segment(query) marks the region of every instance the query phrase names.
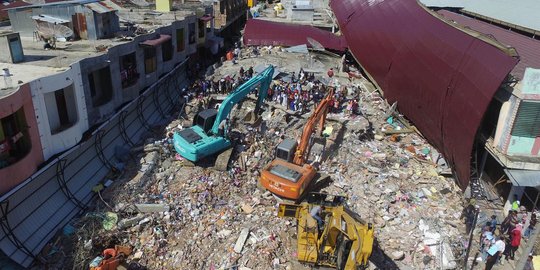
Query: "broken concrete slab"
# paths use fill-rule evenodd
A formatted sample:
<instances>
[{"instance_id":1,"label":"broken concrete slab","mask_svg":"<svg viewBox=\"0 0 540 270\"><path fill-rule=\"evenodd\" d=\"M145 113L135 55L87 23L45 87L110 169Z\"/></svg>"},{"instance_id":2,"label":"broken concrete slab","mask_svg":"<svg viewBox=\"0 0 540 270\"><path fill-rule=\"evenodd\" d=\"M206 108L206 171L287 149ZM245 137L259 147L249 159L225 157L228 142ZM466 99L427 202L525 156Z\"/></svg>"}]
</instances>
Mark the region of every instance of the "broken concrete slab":
<instances>
[{"instance_id":1,"label":"broken concrete slab","mask_svg":"<svg viewBox=\"0 0 540 270\"><path fill-rule=\"evenodd\" d=\"M118 222L118 228L121 229L125 229L131 227L132 227L137 224L142 220L144 219L144 216L140 215L135 217L123 219Z\"/></svg>"},{"instance_id":2,"label":"broken concrete slab","mask_svg":"<svg viewBox=\"0 0 540 270\"><path fill-rule=\"evenodd\" d=\"M170 206L166 204L135 204L134 206L136 207L139 212L143 213L162 212L167 212L170 210Z\"/></svg>"},{"instance_id":3,"label":"broken concrete slab","mask_svg":"<svg viewBox=\"0 0 540 270\"><path fill-rule=\"evenodd\" d=\"M246 241L249 236L250 229L248 228L243 228L239 236L234 247L234 251L237 253L241 253L243 249L244 245Z\"/></svg>"}]
</instances>

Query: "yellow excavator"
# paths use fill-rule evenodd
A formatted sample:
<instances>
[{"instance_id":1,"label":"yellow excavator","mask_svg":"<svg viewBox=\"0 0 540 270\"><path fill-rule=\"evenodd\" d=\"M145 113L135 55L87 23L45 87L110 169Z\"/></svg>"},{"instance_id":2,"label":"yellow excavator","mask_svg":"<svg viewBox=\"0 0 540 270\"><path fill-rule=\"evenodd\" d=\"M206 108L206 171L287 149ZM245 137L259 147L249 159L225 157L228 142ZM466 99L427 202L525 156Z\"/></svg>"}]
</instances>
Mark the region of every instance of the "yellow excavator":
<instances>
[{"instance_id":1,"label":"yellow excavator","mask_svg":"<svg viewBox=\"0 0 540 270\"><path fill-rule=\"evenodd\" d=\"M345 205L346 197L319 193L310 193L302 204L279 203L278 217L291 217L297 219L297 256L299 261L316 265L330 267L342 270L351 270L366 269L368 265L368 260L372 253L374 241L374 229L371 223L367 223ZM311 213L317 206L318 218L324 220L321 227Z\"/></svg>"}]
</instances>

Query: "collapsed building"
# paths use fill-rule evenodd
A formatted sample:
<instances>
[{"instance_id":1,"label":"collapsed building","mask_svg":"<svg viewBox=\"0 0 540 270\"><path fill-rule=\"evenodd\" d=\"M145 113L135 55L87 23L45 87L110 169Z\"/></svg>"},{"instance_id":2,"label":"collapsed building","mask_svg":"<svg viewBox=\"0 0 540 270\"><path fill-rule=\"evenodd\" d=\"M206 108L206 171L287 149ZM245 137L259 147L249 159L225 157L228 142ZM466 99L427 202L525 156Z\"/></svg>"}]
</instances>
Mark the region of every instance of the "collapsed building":
<instances>
[{"instance_id":1,"label":"collapsed building","mask_svg":"<svg viewBox=\"0 0 540 270\"><path fill-rule=\"evenodd\" d=\"M2 122L6 136L14 145L1 140L4 162L0 174L5 180L3 189L6 193L2 198L2 247L4 254L25 267L39 260L40 251L59 229L64 227L77 213L84 211L94 195L90 190L117 165L109 161L115 154L114 144L138 144L149 127L169 119L178 98L177 90L185 85L186 60L196 62L196 55L205 48L222 47L223 40L213 36L215 14L231 15L231 19L223 18L222 28L235 24L242 14L229 6L246 7L241 3L219 2L219 11L205 8L189 14L175 12L163 15L145 12L135 12L94 1L69 1L58 4L46 4L9 10L16 21L18 12L27 14L32 20L67 26L84 41L84 24L100 24L103 28L88 29L87 39L96 38L97 44L74 43L64 48L65 59L51 51L35 59L35 51L42 55L41 42L33 44L34 30L22 26L20 36L11 32L0 37L9 48L11 58L3 61L13 63L23 61L22 65L4 64L11 69L4 74L6 84L2 99ZM513 194L525 194L536 207L538 195L536 176L538 149L535 145L536 132L533 125L536 113L535 54L525 54L526 47L539 45L534 39L528 46L507 48L502 37L495 41L446 21L413 1L331 1L342 37L336 41L336 35L302 27L298 36L282 35L293 28L278 26L282 32L254 37L252 45L298 45L315 33L325 38L320 40L323 46L338 51L347 47L388 101L397 103L397 107L443 155L453 169L460 187L479 197L488 197L487 186L478 181L482 175L495 183L502 173L512 182L498 185L502 198L511 198ZM112 40L99 41L99 37L111 37L111 33L124 28L115 26L119 14L129 14L152 32L134 37L122 36L113 40L115 46L108 47ZM75 13L66 17L43 15L45 9L62 7L89 10L94 15L82 18ZM442 16L477 30L487 30L465 18L441 11ZM271 209L270 205L256 202L267 195L252 196L255 204ZM145 161L145 172L155 165L154 156ZM432 191L425 186L421 199L431 198ZM258 34L256 28L246 29L246 38ZM393 196L397 188L391 186L382 193ZM384 215L378 223L398 221ZM364 197L376 200L381 193L374 192ZM185 213L196 217L200 215L196 208ZM171 2L162 2L163 10L171 9ZM452 190L445 182L438 190ZM79 170L72 169L77 164L88 164ZM45 159L51 161L36 172ZM369 172L377 174L377 168L371 165ZM198 178L208 186L208 178ZM86 134L92 139L81 143ZM37 64L23 62L33 58ZM454 204L457 198L445 198ZM30 67L34 74L24 74ZM220 235L230 235L225 228ZM457 209L451 209L454 219ZM205 219L210 224L214 217ZM290 12L307 12L300 9ZM413 136L412 141L422 141ZM273 24L256 22L266 26ZM379 200L378 205L387 205ZM509 43L518 37L511 37Z\"/></svg>"}]
</instances>

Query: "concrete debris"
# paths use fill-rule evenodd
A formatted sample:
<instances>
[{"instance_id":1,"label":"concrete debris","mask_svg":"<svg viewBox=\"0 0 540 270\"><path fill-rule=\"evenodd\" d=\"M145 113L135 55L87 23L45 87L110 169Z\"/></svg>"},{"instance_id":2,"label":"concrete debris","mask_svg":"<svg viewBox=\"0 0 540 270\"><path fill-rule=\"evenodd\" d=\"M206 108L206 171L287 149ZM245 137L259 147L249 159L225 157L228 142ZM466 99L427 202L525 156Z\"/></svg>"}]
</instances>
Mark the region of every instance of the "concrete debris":
<instances>
[{"instance_id":1,"label":"concrete debris","mask_svg":"<svg viewBox=\"0 0 540 270\"><path fill-rule=\"evenodd\" d=\"M241 253L243 248L246 241L249 236L249 228L244 228L241 232L239 237L238 238L234 247L234 251L237 253Z\"/></svg>"},{"instance_id":2,"label":"concrete debris","mask_svg":"<svg viewBox=\"0 0 540 270\"><path fill-rule=\"evenodd\" d=\"M144 213L159 212L168 212L170 208L169 205L163 204L136 204L134 205L138 212Z\"/></svg>"},{"instance_id":3,"label":"concrete debris","mask_svg":"<svg viewBox=\"0 0 540 270\"><path fill-rule=\"evenodd\" d=\"M309 102L299 111L294 111L274 101L269 101L263 106L261 126L246 126L241 121L247 111L254 108L254 96L235 108L229 117L235 124L230 132L236 136L229 163L223 161L219 167L225 171L216 170L214 160L208 159L194 165L174 152L169 135L190 123L198 110L215 106L219 101L193 95L188 97L187 111L179 114L183 119L176 119L163 129L150 135L143 143L129 150L118 148L118 156L125 160L125 167L121 176L115 179L113 184L101 192L104 202L115 207L113 211L99 201L92 210L99 223L96 230L89 230L86 224L73 225L76 231L71 239L75 244L75 260L83 261L86 265L105 248L117 245L130 245L134 252L126 259L149 269L310 269L306 266L297 262L296 223L289 220L276 217L276 206L282 199L258 187L259 171L273 159L275 145L283 138L298 138L314 104ZM334 108L327 118L326 139L317 138L308 162L313 163L319 154L319 172L330 177L329 183L317 191L348 196L348 206L364 219L374 223L376 237L380 248L391 261L374 262L379 269L428 269L451 268L453 258L461 258L465 241L463 224L458 220L463 206L461 192L452 179L440 174L447 169L435 149L416 133L388 133L402 128L395 111L391 116L385 116L390 107L365 79L350 78L342 73L329 78L323 72L314 76L323 78L341 90L339 99L358 99L358 109L354 112ZM275 53L264 56L264 63L273 63L284 73L298 72L299 68L310 69L309 60L301 55L282 52L275 48ZM241 65L246 69L261 63L259 57L239 59L237 65L228 61L214 71L214 81L234 77ZM100 217L111 210L119 216L117 226L110 230L102 229ZM324 63L327 68L337 66L337 59L327 55L310 54L317 62L316 71Z\"/></svg>"},{"instance_id":4,"label":"concrete debris","mask_svg":"<svg viewBox=\"0 0 540 270\"><path fill-rule=\"evenodd\" d=\"M401 260L405 257L405 253L402 251L396 251L392 252L392 258L395 260Z\"/></svg>"}]
</instances>

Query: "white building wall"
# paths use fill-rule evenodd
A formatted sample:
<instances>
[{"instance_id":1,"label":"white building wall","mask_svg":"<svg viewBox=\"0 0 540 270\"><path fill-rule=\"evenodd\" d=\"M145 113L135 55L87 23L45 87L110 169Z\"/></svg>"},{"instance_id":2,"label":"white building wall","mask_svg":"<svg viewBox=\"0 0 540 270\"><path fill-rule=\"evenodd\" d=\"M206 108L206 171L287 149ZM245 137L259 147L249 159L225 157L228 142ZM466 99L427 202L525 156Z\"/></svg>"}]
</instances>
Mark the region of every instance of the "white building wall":
<instances>
[{"instance_id":1,"label":"white building wall","mask_svg":"<svg viewBox=\"0 0 540 270\"><path fill-rule=\"evenodd\" d=\"M80 75L80 69L78 64L73 64L70 69L60 73L45 77L30 82L33 104L34 104L43 152L45 160L58 153L64 151L77 144L81 139L84 132L89 128L84 92ZM50 123L54 123L59 120L56 110L56 101L54 95L55 91L68 87L73 84L73 99L71 99L67 93L66 100L74 100L74 104L68 104L68 113L71 114L76 111L77 122L65 130L52 135ZM51 106L50 112L47 111L47 106Z\"/></svg>"},{"instance_id":2,"label":"white building wall","mask_svg":"<svg viewBox=\"0 0 540 270\"><path fill-rule=\"evenodd\" d=\"M60 126L60 121L58 113L56 107L57 105L54 92L50 92L43 95L46 106L47 105L45 109L46 109L50 130L54 130Z\"/></svg>"}]
</instances>

